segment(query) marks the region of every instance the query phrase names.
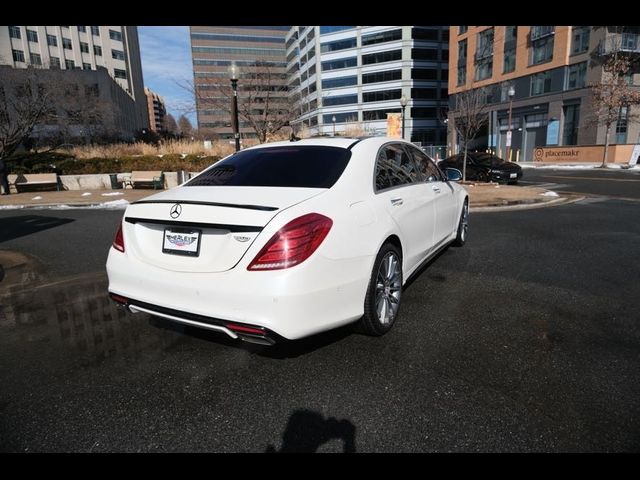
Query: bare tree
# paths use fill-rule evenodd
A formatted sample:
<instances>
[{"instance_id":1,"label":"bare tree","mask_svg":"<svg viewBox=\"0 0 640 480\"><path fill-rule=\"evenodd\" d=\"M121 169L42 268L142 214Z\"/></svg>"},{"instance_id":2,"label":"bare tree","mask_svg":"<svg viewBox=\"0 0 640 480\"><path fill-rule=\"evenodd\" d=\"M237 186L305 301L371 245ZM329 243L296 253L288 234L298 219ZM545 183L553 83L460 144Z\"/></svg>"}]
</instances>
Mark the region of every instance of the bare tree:
<instances>
[{"instance_id":1,"label":"bare tree","mask_svg":"<svg viewBox=\"0 0 640 480\"><path fill-rule=\"evenodd\" d=\"M463 181L466 181L466 169L468 148L471 143L477 136L488 121L487 89L484 87L469 90L455 94L455 103L452 111L454 127L456 131L458 139L464 150L463 165Z\"/></svg>"},{"instance_id":2,"label":"bare tree","mask_svg":"<svg viewBox=\"0 0 640 480\"><path fill-rule=\"evenodd\" d=\"M605 145L601 167L605 167L607 163L611 129L622 118L622 112L626 112L626 121L630 122L637 119L639 115L630 113L631 106L640 105L640 90L633 87L629 79L633 72L633 62L630 56L621 51L621 36L607 38L601 49L601 59L603 72L601 80L591 85L594 118L594 123L605 126ZM621 29L617 26L616 31L620 33Z\"/></svg>"},{"instance_id":3,"label":"bare tree","mask_svg":"<svg viewBox=\"0 0 640 480\"><path fill-rule=\"evenodd\" d=\"M188 119L184 114L179 117L178 122L178 127L181 134L186 137L190 137L192 135L193 131L193 127L189 119Z\"/></svg>"},{"instance_id":4,"label":"bare tree","mask_svg":"<svg viewBox=\"0 0 640 480\"><path fill-rule=\"evenodd\" d=\"M180 132L179 131L178 125L175 119L171 113L167 113L165 117L164 118L164 125L165 129L169 134L176 135Z\"/></svg>"},{"instance_id":5,"label":"bare tree","mask_svg":"<svg viewBox=\"0 0 640 480\"><path fill-rule=\"evenodd\" d=\"M269 62L260 60L244 68L238 82L238 116L248 124L255 133L260 143L263 143L290 123L294 116L292 103L287 96L286 74L280 71ZM199 108L218 111L227 118L231 119L232 98L233 94L230 82L225 76L198 78L198 86L188 82L180 85L188 90L198 99Z\"/></svg>"},{"instance_id":6,"label":"bare tree","mask_svg":"<svg viewBox=\"0 0 640 480\"><path fill-rule=\"evenodd\" d=\"M43 83L37 74L37 69L33 67L18 70L10 67L0 67L0 158L5 158L13 154L23 141L31 135L36 125L55 116L55 108L52 107L57 90L51 83Z\"/></svg>"}]
</instances>

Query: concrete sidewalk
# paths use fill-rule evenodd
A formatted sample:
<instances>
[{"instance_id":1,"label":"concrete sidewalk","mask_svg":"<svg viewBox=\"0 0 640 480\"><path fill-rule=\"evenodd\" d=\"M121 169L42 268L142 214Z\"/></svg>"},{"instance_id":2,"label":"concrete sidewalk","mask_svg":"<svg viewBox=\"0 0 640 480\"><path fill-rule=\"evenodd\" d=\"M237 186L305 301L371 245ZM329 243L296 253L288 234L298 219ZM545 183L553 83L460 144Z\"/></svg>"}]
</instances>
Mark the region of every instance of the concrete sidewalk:
<instances>
[{"instance_id":1,"label":"concrete sidewalk","mask_svg":"<svg viewBox=\"0 0 640 480\"><path fill-rule=\"evenodd\" d=\"M142 189L138 190L126 190L81 190L59 191L26 192L0 196L0 210L5 210L23 208L64 208L83 207L124 208L128 204L159 192L159 190ZM566 199L544 189L526 186L516 186L466 182L465 186L470 196L470 205L473 210L484 207L500 207L517 205L552 204Z\"/></svg>"}]
</instances>

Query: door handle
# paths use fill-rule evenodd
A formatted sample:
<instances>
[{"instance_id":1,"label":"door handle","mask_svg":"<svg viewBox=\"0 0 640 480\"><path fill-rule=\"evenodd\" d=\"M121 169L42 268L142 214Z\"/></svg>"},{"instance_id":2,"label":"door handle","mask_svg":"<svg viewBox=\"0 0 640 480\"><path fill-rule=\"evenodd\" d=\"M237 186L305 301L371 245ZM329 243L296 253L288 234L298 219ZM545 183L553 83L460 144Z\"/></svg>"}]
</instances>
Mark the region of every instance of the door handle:
<instances>
[{"instance_id":1,"label":"door handle","mask_svg":"<svg viewBox=\"0 0 640 480\"><path fill-rule=\"evenodd\" d=\"M435 185L432 185L433 192L434 190L436 193L440 193L441 190L440 190L439 186Z\"/></svg>"},{"instance_id":2,"label":"door handle","mask_svg":"<svg viewBox=\"0 0 640 480\"><path fill-rule=\"evenodd\" d=\"M395 199L391 199L391 202L392 206L399 206L403 204L403 199L401 198L393 198Z\"/></svg>"}]
</instances>

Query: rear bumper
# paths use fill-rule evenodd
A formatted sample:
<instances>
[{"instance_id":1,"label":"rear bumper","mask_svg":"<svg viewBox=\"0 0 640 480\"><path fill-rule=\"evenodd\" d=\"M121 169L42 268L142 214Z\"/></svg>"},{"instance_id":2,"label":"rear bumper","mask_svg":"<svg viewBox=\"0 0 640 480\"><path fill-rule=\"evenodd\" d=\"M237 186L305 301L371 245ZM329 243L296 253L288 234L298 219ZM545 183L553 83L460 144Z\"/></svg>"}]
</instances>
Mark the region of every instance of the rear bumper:
<instances>
[{"instance_id":1,"label":"rear bumper","mask_svg":"<svg viewBox=\"0 0 640 480\"><path fill-rule=\"evenodd\" d=\"M491 178L493 181L504 182L511 182L519 180L522 176L522 171L518 172L507 172L495 173L491 173ZM510 175L514 174L517 176L513 177Z\"/></svg>"},{"instance_id":2,"label":"rear bumper","mask_svg":"<svg viewBox=\"0 0 640 480\"><path fill-rule=\"evenodd\" d=\"M226 272L208 273L175 272L156 267L111 248L107 263L110 293L124 298L129 309L155 314L172 320L222 332L234 338L233 334L242 337L242 332L235 332L228 327L229 323L264 330L264 337L276 340L280 337L292 340L334 328L354 321L362 316L366 291L373 261L373 257L361 257L339 261L331 260L316 254L300 265L285 270L248 272L241 264Z\"/></svg>"}]
</instances>

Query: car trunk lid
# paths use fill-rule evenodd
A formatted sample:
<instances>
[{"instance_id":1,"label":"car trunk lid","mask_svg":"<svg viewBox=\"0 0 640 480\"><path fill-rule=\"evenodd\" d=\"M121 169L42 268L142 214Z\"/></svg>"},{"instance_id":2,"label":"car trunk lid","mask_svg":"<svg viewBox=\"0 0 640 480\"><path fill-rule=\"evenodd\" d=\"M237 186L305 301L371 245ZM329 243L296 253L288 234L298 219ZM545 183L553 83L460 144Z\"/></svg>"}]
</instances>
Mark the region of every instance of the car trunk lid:
<instances>
[{"instance_id":1,"label":"car trunk lid","mask_svg":"<svg viewBox=\"0 0 640 480\"><path fill-rule=\"evenodd\" d=\"M318 188L291 188L216 186L212 187L181 187L154 195L132 204L126 210L124 221L125 245L128 253L143 261L168 270L184 272L219 272L229 270L237 264L268 223L281 211L327 190Z\"/></svg>"}]
</instances>

